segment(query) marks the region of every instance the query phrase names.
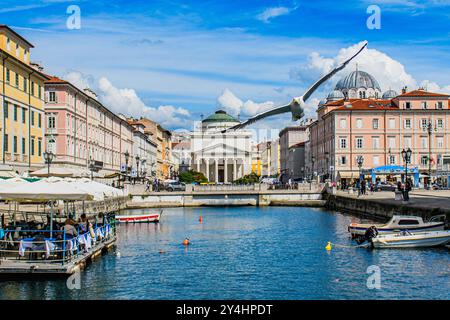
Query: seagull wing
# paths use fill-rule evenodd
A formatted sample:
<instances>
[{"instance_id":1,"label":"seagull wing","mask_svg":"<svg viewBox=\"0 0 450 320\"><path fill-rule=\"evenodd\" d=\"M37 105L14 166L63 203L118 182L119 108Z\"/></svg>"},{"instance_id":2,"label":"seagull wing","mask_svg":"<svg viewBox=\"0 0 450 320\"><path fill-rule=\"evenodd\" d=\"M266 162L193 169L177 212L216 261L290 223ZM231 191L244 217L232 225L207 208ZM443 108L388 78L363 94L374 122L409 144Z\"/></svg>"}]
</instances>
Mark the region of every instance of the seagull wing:
<instances>
[{"instance_id":1,"label":"seagull wing","mask_svg":"<svg viewBox=\"0 0 450 320\"><path fill-rule=\"evenodd\" d=\"M239 124L232 127L226 129L221 132L225 134L226 131L235 130L242 128L255 122L266 117L284 113L289 112L290 112L290 105L284 105L286 106L277 107L267 111L261 113Z\"/></svg>"},{"instance_id":2,"label":"seagull wing","mask_svg":"<svg viewBox=\"0 0 450 320\"><path fill-rule=\"evenodd\" d=\"M368 42L366 42L358 51L358 52L348 59L343 63L321 78L309 88L303 96L303 101L306 101L314 92L320 85L329 79L335 74L339 71L341 70L353 59L367 46Z\"/></svg>"}]
</instances>

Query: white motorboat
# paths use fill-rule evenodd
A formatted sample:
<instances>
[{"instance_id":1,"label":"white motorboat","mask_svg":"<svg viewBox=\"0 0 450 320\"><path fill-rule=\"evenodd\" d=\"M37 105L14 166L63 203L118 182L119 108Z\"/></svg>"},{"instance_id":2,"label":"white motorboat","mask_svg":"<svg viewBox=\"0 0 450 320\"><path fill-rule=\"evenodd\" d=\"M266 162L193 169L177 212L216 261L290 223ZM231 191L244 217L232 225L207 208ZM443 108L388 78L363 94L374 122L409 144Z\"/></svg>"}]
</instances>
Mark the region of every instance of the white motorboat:
<instances>
[{"instance_id":1,"label":"white motorboat","mask_svg":"<svg viewBox=\"0 0 450 320\"><path fill-rule=\"evenodd\" d=\"M404 230L408 230L411 232L416 232L439 231L444 230L445 224L444 220L446 215L438 215L431 218L428 222L424 222L422 218L417 216L412 216L394 215L387 223L383 224L356 223L352 223L348 226L348 230L351 234L352 238L356 238L364 236L369 228L373 226L377 228L379 234L383 235L397 233Z\"/></svg>"},{"instance_id":2,"label":"white motorboat","mask_svg":"<svg viewBox=\"0 0 450 320\"><path fill-rule=\"evenodd\" d=\"M117 222L124 223L149 223L153 222L155 223L159 222L160 218L162 214L162 211L158 212L152 213L147 213L128 215L116 215L115 219L116 219Z\"/></svg>"},{"instance_id":3,"label":"white motorboat","mask_svg":"<svg viewBox=\"0 0 450 320\"><path fill-rule=\"evenodd\" d=\"M426 232L412 233L408 231L403 231L399 233L395 234L378 235L370 240L374 248L412 248L429 247L442 246L450 243L450 229L445 231L434 231Z\"/></svg>"}]
</instances>

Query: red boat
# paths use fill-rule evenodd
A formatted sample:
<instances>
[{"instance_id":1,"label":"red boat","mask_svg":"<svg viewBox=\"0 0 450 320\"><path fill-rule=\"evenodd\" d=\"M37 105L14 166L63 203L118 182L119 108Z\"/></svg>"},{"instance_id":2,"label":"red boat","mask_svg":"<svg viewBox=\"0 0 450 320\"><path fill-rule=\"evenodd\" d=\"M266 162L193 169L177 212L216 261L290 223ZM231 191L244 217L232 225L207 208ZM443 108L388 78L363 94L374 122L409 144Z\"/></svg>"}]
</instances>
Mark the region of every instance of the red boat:
<instances>
[{"instance_id":1,"label":"red boat","mask_svg":"<svg viewBox=\"0 0 450 320\"><path fill-rule=\"evenodd\" d=\"M162 211L155 213L143 214L123 215L116 215L116 221L122 223L158 223L162 214Z\"/></svg>"}]
</instances>

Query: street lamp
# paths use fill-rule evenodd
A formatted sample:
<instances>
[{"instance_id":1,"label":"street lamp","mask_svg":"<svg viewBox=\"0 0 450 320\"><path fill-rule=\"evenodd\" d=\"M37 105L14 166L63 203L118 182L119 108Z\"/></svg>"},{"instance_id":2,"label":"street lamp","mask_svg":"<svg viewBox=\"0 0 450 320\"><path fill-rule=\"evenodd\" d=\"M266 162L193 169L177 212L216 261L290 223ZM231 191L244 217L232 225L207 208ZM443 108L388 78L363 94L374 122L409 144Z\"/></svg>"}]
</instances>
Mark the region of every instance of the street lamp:
<instances>
[{"instance_id":1,"label":"street lamp","mask_svg":"<svg viewBox=\"0 0 450 320\"><path fill-rule=\"evenodd\" d=\"M92 158L92 156L90 156L89 165L89 169L91 173L91 180L93 180L93 173L95 168L94 161Z\"/></svg>"},{"instance_id":2,"label":"street lamp","mask_svg":"<svg viewBox=\"0 0 450 320\"><path fill-rule=\"evenodd\" d=\"M411 158L412 152L410 148L406 149L408 150L403 149L401 153L405 164L405 182L404 195L404 199L405 201L409 201L409 188L407 187L408 179L408 163L410 162Z\"/></svg>"},{"instance_id":3,"label":"street lamp","mask_svg":"<svg viewBox=\"0 0 450 320\"><path fill-rule=\"evenodd\" d=\"M43 154L45 162L48 166L48 176L50 176L50 166L54 158L54 154L50 151L45 151Z\"/></svg>"},{"instance_id":4,"label":"street lamp","mask_svg":"<svg viewBox=\"0 0 450 320\"><path fill-rule=\"evenodd\" d=\"M436 130L435 126L434 128L431 120L430 118L425 126L423 126L423 131L428 133L428 139L429 137L428 145L429 149L428 156L428 166L429 164L428 172L429 176L428 180L427 189L431 189L431 169L432 171L431 164L431 138L433 131L437 131Z\"/></svg>"},{"instance_id":5,"label":"street lamp","mask_svg":"<svg viewBox=\"0 0 450 320\"><path fill-rule=\"evenodd\" d=\"M361 176L362 166L364 161L364 157L362 156L358 156L357 158L357 162L359 170L359 181L358 196L360 195L361 189L361 185L362 181L361 180Z\"/></svg>"},{"instance_id":6,"label":"street lamp","mask_svg":"<svg viewBox=\"0 0 450 320\"><path fill-rule=\"evenodd\" d=\"M124 154L126 163L125 172L125 176L124 181L125 183L128 173L128 163L130 155L127 149Z\"/></svg>"},{"instance_id":7,"label":"street lamp","mask_svg":"<svg viewBox=\"0 0 450 320\"><path fill-rule=\"evenodd\" d=\"M137 155L135 156L136 164L136 177L138 181L139 179L139 167L140 159L139 155Z\"/></svg>"}]
</instances>

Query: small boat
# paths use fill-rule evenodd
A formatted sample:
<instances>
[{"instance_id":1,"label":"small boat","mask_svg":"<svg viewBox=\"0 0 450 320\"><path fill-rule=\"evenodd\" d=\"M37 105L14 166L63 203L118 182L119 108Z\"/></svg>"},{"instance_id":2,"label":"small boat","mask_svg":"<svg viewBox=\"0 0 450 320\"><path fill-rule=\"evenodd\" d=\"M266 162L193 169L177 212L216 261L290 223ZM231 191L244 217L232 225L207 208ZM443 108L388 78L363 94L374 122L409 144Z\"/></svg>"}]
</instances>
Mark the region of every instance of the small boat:
<instances>
[{"instance_id":1,"label":"small boat","mask_svg":"<svg viewBox=\"0 0 450 320\"><path fill-rule=\"evenodd\" d=\"M374 248L412 248L429 247L442 246L450 243L450 229L445 231L434 231L426 232L412 233L408 231L403 231L399 233L395 234L379 235L375 237L370 240Z\"/></svg>"},{"instance_id":2,"label":"small boat","mask_svg":"<svg viewBox=\"0 0 450 320\"><path fill-rule=\"evenodd\" d=\"M154 213L133 214L131 215L116 215L115 219L116 219L117 222L124 223L158 223L162 214L162 211Z\"/></svg>"},{"instance_id":3,"label":"small boat","mask_svg":"<svg viewBox=\"0 0 450 320\"><path fill-rule=\"evenodd\" d=\"M351 234L353 238L358 238L363 236L366 234L366 230L375 225L380 235L397 233L404 230L408 230L413 232L439 231L444 230L445 226L445 221L439 221L439 219L445 219L445 215L438 215L431 218L428 222L424 222L421 217L413 216L394 215L387 223L383 224L368 224L352 223L348 226L348 230Z\"/></svg>"}]
</instances>

